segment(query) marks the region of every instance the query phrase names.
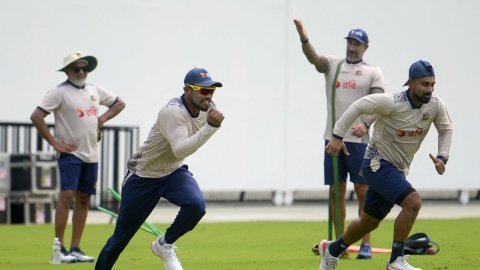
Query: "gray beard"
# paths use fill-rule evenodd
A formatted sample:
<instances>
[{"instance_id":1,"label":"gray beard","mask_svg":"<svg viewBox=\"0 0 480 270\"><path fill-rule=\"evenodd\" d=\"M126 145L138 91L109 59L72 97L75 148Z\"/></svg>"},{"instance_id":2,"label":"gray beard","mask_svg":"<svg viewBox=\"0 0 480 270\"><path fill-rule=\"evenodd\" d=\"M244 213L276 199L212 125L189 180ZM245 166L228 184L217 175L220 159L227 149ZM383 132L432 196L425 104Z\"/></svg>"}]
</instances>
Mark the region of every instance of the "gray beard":
<instances>
[{"instance_id":1,"label":"gray beard","mask_svg":"<svg viewBox=\"0 0 480 270\"><path fill-rule=\"evenodd\" d=\"M78 87L83 87L85 84L86 78L81 79L77 79L77 78L72 77L68 79L70 80L69 81L73 84Z\"/></svg>"}]
</instances>

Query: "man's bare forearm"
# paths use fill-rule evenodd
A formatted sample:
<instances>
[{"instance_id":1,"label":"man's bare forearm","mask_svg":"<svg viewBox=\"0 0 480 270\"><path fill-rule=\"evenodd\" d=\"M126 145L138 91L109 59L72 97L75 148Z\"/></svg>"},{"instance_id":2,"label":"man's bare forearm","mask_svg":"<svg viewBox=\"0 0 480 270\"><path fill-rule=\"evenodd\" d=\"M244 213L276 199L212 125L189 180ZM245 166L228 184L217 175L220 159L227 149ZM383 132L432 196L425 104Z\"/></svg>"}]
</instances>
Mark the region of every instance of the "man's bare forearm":
<instances>
[{"instance_id":1,"label":"man's bare forearm","mask_svg":"<svg viewBox=\"0 0 480 270\"><path fill-rule=\"evenodd\" d=\"M307 43L302 43L302 49L308 61L315 66L318 71L322 73L326 72L326 71L328 67L328 59L325 57L321 55L317 54L316 50L314 48L310 43L311 42L305 42Z\"/></svg>"}]
</instances>

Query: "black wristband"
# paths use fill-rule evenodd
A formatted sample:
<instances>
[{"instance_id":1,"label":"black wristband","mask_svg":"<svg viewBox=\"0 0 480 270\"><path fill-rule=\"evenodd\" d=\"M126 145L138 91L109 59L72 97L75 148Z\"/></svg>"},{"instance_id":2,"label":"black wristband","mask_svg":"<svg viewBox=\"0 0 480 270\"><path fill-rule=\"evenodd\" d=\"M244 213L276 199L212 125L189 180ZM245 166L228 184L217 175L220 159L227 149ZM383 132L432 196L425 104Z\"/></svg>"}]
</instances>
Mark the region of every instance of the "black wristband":
<instances>
[{"instance_id":1,"label":"black wristband","mask_svg":"<svg viewBox=\"0 0 480 270\"><path fill-rule=\"evenodd\" d=\"M332 134L332 137L340 140L343 140L343 137L339 136L335 134Z\"/></svg>"},{"instance_id":2,"label":"black wristband","mask_svg":"<svg viewBox=\"0 0 480 270\"><path fill-rule=\"evenodd\" d=\"M437 155L436 158L442 160L444 164L445 166L447 162L448 161L445 157L441 155Z\"/></svg>"},{"instance_id":3,"label":"black wristband","mask_svg":"<svg viewBox=\"0 0 480 270\"><path fill-rule=\"evenodd\" d=\"M211 126L215 128L219 128L220 126L219 124L218 126L211 124L211 123L207 121L207 123Z\"/></svg>"},{"instance_id":4,"label":"black wristband","mask_svg":"<svg viewBox=\"0 0 480 270\"><path fill-rule=\"evenodd\" d=\"M307 38L304 40L300 39L301 43L304 44L308 43L309 41L309 39Z\"/></svg>"}]
</instances>

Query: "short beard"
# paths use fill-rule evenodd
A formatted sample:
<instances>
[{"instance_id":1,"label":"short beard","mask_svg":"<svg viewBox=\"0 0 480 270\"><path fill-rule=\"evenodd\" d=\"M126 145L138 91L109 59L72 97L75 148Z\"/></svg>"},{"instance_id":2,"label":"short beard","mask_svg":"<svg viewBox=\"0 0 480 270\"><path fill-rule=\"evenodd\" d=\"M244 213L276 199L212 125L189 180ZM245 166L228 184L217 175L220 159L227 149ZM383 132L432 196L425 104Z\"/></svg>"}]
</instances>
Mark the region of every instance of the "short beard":
<instances>
[{"instance_id":1,"label":"short beard","mask_svg":"<svg viewBox=\"0 0 480 270\"><path fill-rule=\"evenodd\" d=\"M78 79L74 77L70 77L72 78L69 78L69 82L78 87L83 87L85 85L86 77L81 79Z\"/></svg>"},{"instance_id":2,"label":"short beard","mask_svg":"<svg viewBox=\"0 0 480 270\"><path fill-rule=\"evenodd\" d=\"M420 98L420 101L425 104L429 103L429 102L431 98L432 97L427 97L424 95L423 94Z\"/></svg>"},{"instance_id":3,"label":"short beard","mask_svg":"<svg viewBox=\"0 0 480 270\"><path fill-rule=\"evenodd\" d=\"M429 102L431 98L431 94L430 97L428 97L424 94L422 95L415 95L419 101L423 103L424 104L430 103Z\"/></svg>"},{"instance_id":4,"label":"short beard","mask_svg":"<svg viewBox=\"0 0 480 270\"><path fill-rule=\"evenodd\" d=\"M195 107L201 111L207 111L210 107L210 101L209 104L207 107L205 107L199 102L192 101L192 103Z\"/></svg>"}]
</instances>

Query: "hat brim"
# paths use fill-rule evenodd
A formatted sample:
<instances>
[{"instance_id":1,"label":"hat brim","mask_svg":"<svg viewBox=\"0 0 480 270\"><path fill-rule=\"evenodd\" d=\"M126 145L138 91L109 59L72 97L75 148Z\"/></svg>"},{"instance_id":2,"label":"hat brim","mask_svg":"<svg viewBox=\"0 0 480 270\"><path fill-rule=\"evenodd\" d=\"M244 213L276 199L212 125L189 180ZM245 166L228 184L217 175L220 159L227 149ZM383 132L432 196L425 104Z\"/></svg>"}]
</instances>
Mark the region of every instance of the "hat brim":
<instances>
[{"instance_id":1,"label":"hat brim","mask_svg":"<svg viewBox=\"0 0 480 270\"><path fill-rule=\"evenodd\" d=\"M367 43L360 39L356 37L345 37L345 39L352 39L357 41L363 44L368 44L368 41Z\"/></svg>"},{"instance_id":2,"label":"hat brim","mask_svg":"<svg viewBox=\"0 0 480 270\"><path fill-rule=\"evenodd\" d=\"M97 59L93 56L86 56L79 58L67 64L67 65L57 71L61 71L65 72L68 67L72 64L78 61L82 61L83 60L87 62L86 71L89 72L93 71L96 68L97 64Z\"/></svg>"},{"instance_id":3,"label":"hat brim","mask_svg":"<svg viewBox=\"0 0 480 270\"><path fill-rule=\"evenodd\" d=\"M196 85L206 87L222 87L222 83L215 81L205 81L200 83L194 84Z\"/></svg>"},{"instance_id":4,"label":"hat brim","mask_svg":"<svg viewBox=\"0 0 480 270\"><path fill-rule=\"evenodd\" d=\"M410 80L406 80L408 81L402 86L407 86Z\"/></svg>"}]
</instances>

